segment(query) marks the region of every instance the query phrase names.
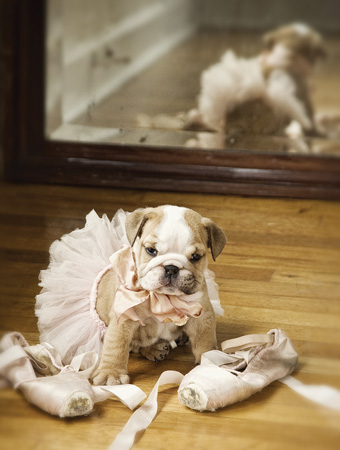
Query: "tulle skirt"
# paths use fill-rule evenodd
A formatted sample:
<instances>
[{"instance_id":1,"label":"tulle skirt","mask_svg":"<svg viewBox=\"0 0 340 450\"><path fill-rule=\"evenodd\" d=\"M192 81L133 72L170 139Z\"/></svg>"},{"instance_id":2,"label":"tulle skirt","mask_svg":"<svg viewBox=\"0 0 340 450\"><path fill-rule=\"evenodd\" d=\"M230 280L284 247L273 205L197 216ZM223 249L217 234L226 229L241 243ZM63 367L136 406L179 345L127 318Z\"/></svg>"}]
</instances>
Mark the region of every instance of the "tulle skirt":
<instances>
[{"instance_id":1,"label":"tulle skirt","mask_svg":"<svg viewBox=\"0 0 340 450\"><path fill-rule=\"evenodd\" d=\"M37 316L41 342L47 342L59 351L64 364L69 363L74 356L89 351L100 352L106 327L99 317L95 310L96 289L101 277L110 267L109 257L124 245L129 245L125 231L125 223L126 213L122 210L118 210L111 222L105 214L101 219L93 210L86 216L86 224L84 228L75 230L53 243L50 248L50 262L48 268L40 272L40 284L42 290L36 298L36 306L35 311Z\"/></svg>"},{"instance_id":2,"label":"tulle skirt","mask_svg":"<svg viewBox=\"0 0 340 450\"><path fill-rule=\"evenodd\" d=\"M93 210L86 217L86 223L84 228L75 230L53 243L50 248L50 262L48 268L40 272L40 284L42 290L36 298L36 313L40 335L40 342L47 342L59 351L63 364L68 364L75 355L90 351L100 352L106 328L105 324L98 315L95 308L97 292L97 287L101 278L110 267L110 256L124 245L129 245L125 230L125 220L128 213L118 210L111 222L105 214L101 219ZM208 292L216 314L223 315L213 272L207 270L205 274L208 287Z\"/></svg>"}]
</instances>

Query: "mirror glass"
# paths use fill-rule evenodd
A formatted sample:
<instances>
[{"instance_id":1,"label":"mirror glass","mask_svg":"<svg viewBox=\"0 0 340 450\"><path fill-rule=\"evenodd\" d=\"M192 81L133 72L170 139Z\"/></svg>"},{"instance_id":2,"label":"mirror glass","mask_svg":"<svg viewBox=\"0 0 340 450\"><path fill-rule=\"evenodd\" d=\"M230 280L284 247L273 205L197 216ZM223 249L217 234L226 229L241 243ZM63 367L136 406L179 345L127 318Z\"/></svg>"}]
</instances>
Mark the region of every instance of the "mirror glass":
<instances>
[{"instance_id":1,"label":"mirror glass","mask_svg":"<svg viewBox=\"0 0 340 450\"><path fill-rule=\"evenodd\" d=\"M340 2L328 0L300 1L242 0L47 0L46 69L46 135L48 139L140 145L202 148L265 152L287 152L317 155L340 156Z\"/></svg>"}]
</instances>

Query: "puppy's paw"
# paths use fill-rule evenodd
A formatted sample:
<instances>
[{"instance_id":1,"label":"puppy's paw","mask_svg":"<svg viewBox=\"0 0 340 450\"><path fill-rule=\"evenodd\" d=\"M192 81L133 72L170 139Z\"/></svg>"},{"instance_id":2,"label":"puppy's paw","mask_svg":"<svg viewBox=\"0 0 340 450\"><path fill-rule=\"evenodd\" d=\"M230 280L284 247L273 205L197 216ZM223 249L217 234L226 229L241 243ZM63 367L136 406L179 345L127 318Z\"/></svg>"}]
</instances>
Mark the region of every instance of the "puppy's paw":
<instances>
[{"instance_id":1,"label":"puppy's paw","mask_svg":"<svg viewBox=\"0 0 340 450\"><path fill-rule=\"evenodd\" d=\"M126 371L120 370L108 369L104 369L99 367L92 376L92 380L94 385L112 385L129 384L129 377Z\"/></svg>"},{"instance_id":2,"label":"puppy's paw","mask_svg":"<svg viewBox=\"0 0 340 450\"><path fill-rule=\"evenodd\" d=\"M175 341L178 347L179 346L183 346L189 343L189 338L187 334L186 334L184 330L181 334Z\"/></svg>"},{"instance_id":3,"label":"puppy's paw","mask_svg":"<svg viewBox=\"0 0 340 450\"><path fill-rule=\"evenodd\" d=\"M151 361L161 361L165 359L168 355L171 347L169 342L164 340L161 340L149 347L141 347L140 349L140 353L146 358Z\"/></svg>"}]
</instances>

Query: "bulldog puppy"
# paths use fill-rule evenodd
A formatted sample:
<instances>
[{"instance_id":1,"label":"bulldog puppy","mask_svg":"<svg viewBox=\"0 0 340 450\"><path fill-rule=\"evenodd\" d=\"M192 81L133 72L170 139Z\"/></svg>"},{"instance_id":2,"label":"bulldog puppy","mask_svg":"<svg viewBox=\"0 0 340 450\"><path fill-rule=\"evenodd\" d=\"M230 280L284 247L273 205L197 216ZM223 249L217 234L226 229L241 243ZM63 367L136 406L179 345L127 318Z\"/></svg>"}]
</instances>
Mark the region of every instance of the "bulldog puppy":
<instances>
[{"instance_id":1,"label":"bulldog puppy","mask_svg":"<svg viewBox=\"0 0 340 450\"><path fill-rule=\"evenodd\" d=\"M127 237L132 249L132 259L135 269L134 275L130 275L129 291L125 289L125 281L121 279L114 267L105 274L98 287L96 310L107 326L99 365L93 376L93 381L95 385L129 383L128 360L130 351L139 352L151 360L163 359L170 347L169 342L175 340L179 341L187 335L191 344L195 362L199 364L202 353L216 348L216 332L215 315L208 294L204 273L207 268L209 249L214 260L224 248L226 241L223 231L210 220L189 209L175 206L162 206L137 210L126 217L126 229ZM140 298L138 304L132 300L131 307L121 314L119 302L124 304L126 296L135 295L136 291ZM125 248L122 253L131 252L131 248Z\"/></svg>"}]
</instances>

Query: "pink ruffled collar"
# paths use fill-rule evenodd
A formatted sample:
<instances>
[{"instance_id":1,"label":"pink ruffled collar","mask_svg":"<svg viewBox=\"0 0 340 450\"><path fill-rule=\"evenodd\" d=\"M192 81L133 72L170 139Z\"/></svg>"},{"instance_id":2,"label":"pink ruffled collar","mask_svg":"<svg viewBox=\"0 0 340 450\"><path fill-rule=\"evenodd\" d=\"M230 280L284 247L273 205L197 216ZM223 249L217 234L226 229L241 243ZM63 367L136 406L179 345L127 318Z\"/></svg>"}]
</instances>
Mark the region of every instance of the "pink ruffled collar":
<instances>
[{"instance_id":1,"label":"pink ruffled collar","mask_svg":"<svg viewBox=\"0 0 340 450\"><path fill-rule=\"evenodd\" d=\"M138 281L134 256L131 247L123 246L121 249L113 254L110 259L111 265L120 283L115 296L114 308L118 323L119 324L129 319L135 321L140 321L141 325L145 325L142 320L154 315L161 323L173 323L179 326L186 324L190 317L199 317L202 313L202 306L198 300L201 298L201 293L177 296L173 295L167 295L146 290L141 287ZM138 304L147 303L147 316L139 317L134 309Z\"/></svg>"}]
</instances>

